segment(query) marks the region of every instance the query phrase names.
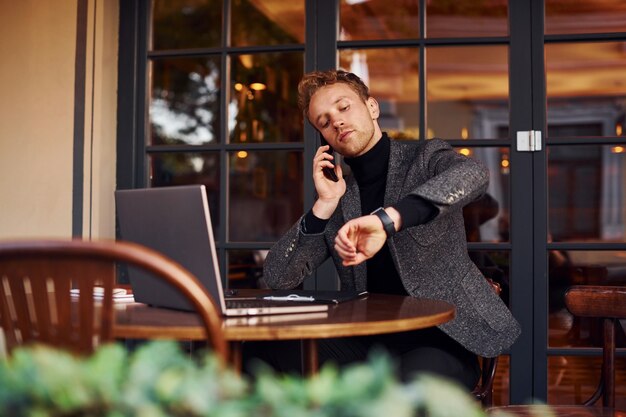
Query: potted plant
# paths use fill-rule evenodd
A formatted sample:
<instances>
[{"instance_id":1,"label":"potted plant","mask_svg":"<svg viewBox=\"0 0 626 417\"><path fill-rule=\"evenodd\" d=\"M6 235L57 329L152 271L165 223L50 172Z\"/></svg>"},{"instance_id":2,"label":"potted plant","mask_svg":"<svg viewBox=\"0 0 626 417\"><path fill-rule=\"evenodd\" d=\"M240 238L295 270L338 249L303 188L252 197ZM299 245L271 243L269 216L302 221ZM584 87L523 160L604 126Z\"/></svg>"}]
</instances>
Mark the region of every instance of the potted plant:
<instances>
[{"instance_id":1,"label":"potted plant","mask_svg":"<svg viewBox=\"0 0 626 417\"><path fill-rule=\"evenodd\" d=\"M430 375L423 375L404 385L394 377L392 362L384 353L375 354L366 362L339 370L331 366L324 366L316 376L308 378L291 375L279 375L268 369L261 369L254 379L243 377L220 365L210 352L191 356L184 353L175 342L156 341L144 344L132 353L119 344L104 345L88 358L75 357L64 351L41 346L15 349L10 358L0 364L0 416L57 417L117 417L128 416L151 417L248 417L365 417L384 416L473 417L486 416L480 406L472 397L450 382Z\"/></svg>"}]
</instances>

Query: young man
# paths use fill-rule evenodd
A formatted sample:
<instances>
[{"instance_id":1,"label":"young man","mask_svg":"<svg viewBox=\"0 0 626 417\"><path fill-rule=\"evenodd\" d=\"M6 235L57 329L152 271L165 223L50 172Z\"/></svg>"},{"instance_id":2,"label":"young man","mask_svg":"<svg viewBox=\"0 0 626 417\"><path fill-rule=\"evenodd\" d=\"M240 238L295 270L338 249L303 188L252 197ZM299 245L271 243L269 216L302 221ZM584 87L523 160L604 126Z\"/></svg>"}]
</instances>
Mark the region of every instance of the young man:
<instances>
[{"instance_id":1,"label":"young man","mask_svg":"<svg viewBox=\"0 0 626 417\"><path fill-rule=\"evenodd\" d=\"M313 206L272 248L265 261L264 279L271 288L292 288L300 285L308 274L331 256L338 272L342 289L353 289L446 300L456 306L456 319L437 328L395 334L319 341L320 361L332 360L341 364L365 358L369 349L377 345L383 346L397 358L402 377L407 378L418 371L430 371L451 377L471 390L479 379L478 356L494 357L511 345L520 333L520 326L468 256L461 208L485 193L489 172L480 164L455 152L446 142L439 140L404 142L391 140L378 126L379 104L369 94L368 87L355 75L339 69L306 74L299 86L300 105L306 118L320 133L328 144L318 149L313 160L313 178L318 197ZM333 165L330 147L343 156L353 174L345 179L340 164ZM324 175L323 168L332 168L338 178L336 182Z\"/></svg>"}]
</instances>

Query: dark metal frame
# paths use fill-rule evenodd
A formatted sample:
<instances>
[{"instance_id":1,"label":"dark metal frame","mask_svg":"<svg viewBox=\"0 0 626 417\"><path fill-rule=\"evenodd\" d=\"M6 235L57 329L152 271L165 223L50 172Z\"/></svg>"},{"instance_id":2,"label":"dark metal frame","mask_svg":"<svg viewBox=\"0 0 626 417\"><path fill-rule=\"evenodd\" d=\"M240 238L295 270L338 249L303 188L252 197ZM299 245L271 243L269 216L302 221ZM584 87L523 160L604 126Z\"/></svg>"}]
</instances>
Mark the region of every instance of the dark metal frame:
<instances>
[{"instance_id":1,"label":"dark metal frame","mask_svg":"<svg viewBox=\"0 0 626 417\"><path fill-rule=\"evenodd\" d=\"M84 130L85 124L86 94L86 59L88 19L88 4L87 0L77 0L77 18L76 22L77 28L76 38L74 94L73 137L73 160L72 193L72 229L71 233L73 237L78 237L83 235L84 173L84 159L85 137Z\"/></svg>"}]
</instances>

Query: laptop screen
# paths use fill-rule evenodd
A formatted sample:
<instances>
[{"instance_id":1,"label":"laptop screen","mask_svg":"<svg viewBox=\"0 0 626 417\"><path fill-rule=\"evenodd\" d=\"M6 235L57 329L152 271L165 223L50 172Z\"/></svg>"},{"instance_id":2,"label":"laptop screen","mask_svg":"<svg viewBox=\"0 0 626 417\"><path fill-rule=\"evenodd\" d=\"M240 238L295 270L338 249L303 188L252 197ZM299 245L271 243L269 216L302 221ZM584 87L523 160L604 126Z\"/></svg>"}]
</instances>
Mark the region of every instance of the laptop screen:
<instances>
[{"instance_id":1,"label":"laptop screen","mask_svg":"<svg viewBox=\"0 0 626 417\"><path fill-rule=\"evenodd\" d=\"M134 242L151 248L175 260L197 277L205 287L224 313L225 307L221 277L218 265L208 204L204 185L190 185L184 186L123 190L119 190L115 193L121 240ZM156 306L187 310L193 309L187 300L166 283L148 276L140 271L131 269L128 273L136 301Z\"/></svg>"}]
</instances>

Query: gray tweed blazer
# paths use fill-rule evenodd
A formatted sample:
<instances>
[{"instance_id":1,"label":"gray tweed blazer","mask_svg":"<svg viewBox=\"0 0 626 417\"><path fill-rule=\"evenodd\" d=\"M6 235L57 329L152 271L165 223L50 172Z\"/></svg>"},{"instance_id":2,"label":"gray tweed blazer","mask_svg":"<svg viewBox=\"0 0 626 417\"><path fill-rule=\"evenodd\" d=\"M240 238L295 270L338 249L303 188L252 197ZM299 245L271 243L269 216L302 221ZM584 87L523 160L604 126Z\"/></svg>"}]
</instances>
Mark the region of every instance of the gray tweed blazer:
<instances>
[{"instance_id":1,"label":"gray tweed blazer","mask_svg":"<svg viewBox=\"0 0 626 417\"><path fill-rule=\"evenodd\" d=\"M456 305L456 318L438 327L470 351L485 357L494 357L513 344L521 331L519 324L468 256L462 213L462 207L484 193L488 183L488 170L481 164L454 151L446 141L434 140L411 142L391 141L388 173L384 203L385 207L393 205L409 194L417 195L435 204L440 213L428 223L401 230L389 239L388 243L393 260L406 291L412 296L444 300ZM359 189L354 179L350 175L347 179L347 189L337 209L330 219L323 233L315 234L304 234L301 229L301 219L271 248L264 265L264 279L271 288L294 288L299 284L330 256L334 261L340 280L341 289L367 290L366 263L353 267L344 267L333 246L338 229L348 220L361 216Z\"/></svg>"}]
</instances>

